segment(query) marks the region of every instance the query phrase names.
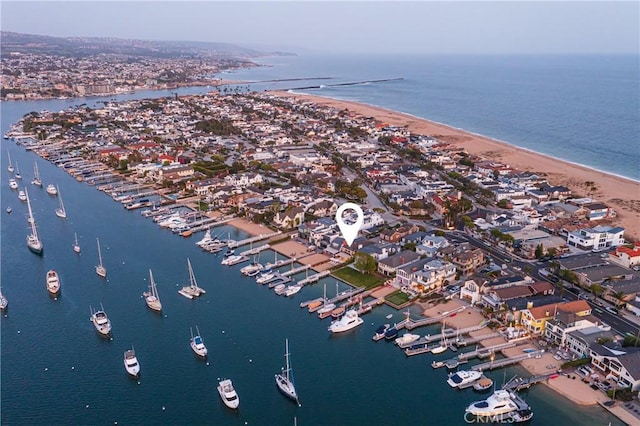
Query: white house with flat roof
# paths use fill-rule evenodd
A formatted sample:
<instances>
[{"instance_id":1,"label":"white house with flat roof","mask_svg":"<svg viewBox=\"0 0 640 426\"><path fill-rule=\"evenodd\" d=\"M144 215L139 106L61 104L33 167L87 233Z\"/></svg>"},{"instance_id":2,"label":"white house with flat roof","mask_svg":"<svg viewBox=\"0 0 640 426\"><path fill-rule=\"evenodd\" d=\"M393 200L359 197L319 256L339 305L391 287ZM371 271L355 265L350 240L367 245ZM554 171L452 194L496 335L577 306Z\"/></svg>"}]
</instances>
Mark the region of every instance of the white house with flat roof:
<instances>
[{"instance_id":1,"label":"white house with flat roof","mask_svg":"<svg viewBox=\"0 0 640 426\"><path fill-rule=\"evenodd\" d=\"M567 242L570 245L583 250L599 250L611 247L619 246L624 244L624 233L625 229L621 227L597 226L597 227L581 229L568 233Z\"/></svg>"}]
</instances>

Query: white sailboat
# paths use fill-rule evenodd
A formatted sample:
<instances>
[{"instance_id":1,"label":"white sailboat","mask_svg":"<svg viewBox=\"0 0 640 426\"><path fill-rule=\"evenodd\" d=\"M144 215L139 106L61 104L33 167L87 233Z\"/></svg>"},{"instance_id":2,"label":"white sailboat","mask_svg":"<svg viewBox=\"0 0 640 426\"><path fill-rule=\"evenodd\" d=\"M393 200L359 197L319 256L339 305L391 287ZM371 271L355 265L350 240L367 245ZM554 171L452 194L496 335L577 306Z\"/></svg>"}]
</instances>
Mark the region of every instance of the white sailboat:
<instances>
[{"instance_id":1,"label":"white sailboat","mask_svg":"<svg viewBox=\"0 0 640 426\"><path fill-rule=\"evenodd\" d=\"M203 288L198 287L196 279L189 259L188 260L188 264L189 278L190 282L189 286L183 286L182 289L178 291L178 293L190 299L191 299L207 292Z\"/></svg>"},{"instance_id":2,"label":"white sailboat","mask_svg":"<svg viewBox=\"0 0 640 426\"><path fill-rule=\"evenodd\" d=\"M101 277L105 278L107 273L106 269L103 265L99 240L100 239L96 238L97 242L98 251L99 259L99 263L95 268L96 273Z\"/></svg>"},{"instance_id":3,"label":"white sailboat","mask_svg":"<svg viewBox=\"0 0 640 426\"><path fill-rule=\"evenodd\" d=\"M285 368L282 369L281 373L275 375L275 379L276 383L279 389L284 395L293 400L300 405L294 383L293 378L293 372L290 363L289 357L290 355L288 345L288 338L285 341Z\"/></svg>"},{"instance_id":4,"label":"white sailboat","mask_svg":"<svg viewBox=\"0 0 640 426\"><path fill-rule=\"evenodd\" d=\"M61 218L66 218L67 216L65 208L63 202L61 194L58 187L56 187L58 194L59 202L59 206L55 211L56 215Z\"/></svg>"},{"instance_id":5,"label":"white sailboat","mask_svg":"<svg viewBox=\"0 0 640 426\"><path fill-rule=\"evenodd\" d=\"M162 305L158 295L155 281L154 281L151 269L149 269L149 277L150 281L149 286L149 291L143 293L144 298L145 296L145 301L148 307L153 310L159 312L162 310Z\"/></svg>"},{"instance_id":6,"label":"white sailboat","mask_svg":"<svg viewBox=\"0 0 640 426\"><path fill-rule=\"evenodd\" d=\"M31 183L37 186L42 187L43 185L41 179L39 175L39 171L38 169L37 162L34 162L34 177Z\"/></svg>"},{"instance_id":7,"label":"white sailboat","mask_svg":"<svg viewBox=\"0 0 640 426\"><path fill-rule=\"evenodd\" d=\"M18 168L18 164L16 161L15 172L15 178L18 179L22 179L22 177Z\"/></svg>"},{"instance_id":8,"label":"white sailboat","mask_svg":"<svg viewBox=\"0 0 640 426\"><path fill-rule=\"evenodd\" d=\"M442 326L442 330L441 341L439 346L432 349L430 351L434 354L439 354L444 352L448 349L448 345L445 333L444 321L443 320Z\"/></svg>"},{"instance_id":9,"label":"white sailboat","mask_svg":"<svg viewBox=\"0 0 640 426\"><path fill-rule=\"evenodd\" d=\"M10 154L8 150L7 149L7 153L9 162L7 169L8 171L12 173L14 172L14 168L12 164Z\"/></svg>"},{"instance_id":10,"label":"white sailboat","mask_svg":"<svg viewBox=\"0 0 640 426\"><path fill-rule=\"evenodd\" d=\"M25 187L25 192L27 200L28 212L28 221L30 224L31 229L31 233L27 237L27 245L29 249L33 252L37 254L42 254L43 250L43 245L37 234L37 229L33 215L28 194L28 192Z\"/></svg>"},{"instance_id":11,"label":"white sailboat","mask_svg":"<svg viewBox=\"0 0 640 426\"><path fill-rule=\"evenodd\" d=\"M81 249L78 242L77 233L74 233L75 239L73 247L74 252L76 253L80 253Z\"/></svg>"}]
</instances>

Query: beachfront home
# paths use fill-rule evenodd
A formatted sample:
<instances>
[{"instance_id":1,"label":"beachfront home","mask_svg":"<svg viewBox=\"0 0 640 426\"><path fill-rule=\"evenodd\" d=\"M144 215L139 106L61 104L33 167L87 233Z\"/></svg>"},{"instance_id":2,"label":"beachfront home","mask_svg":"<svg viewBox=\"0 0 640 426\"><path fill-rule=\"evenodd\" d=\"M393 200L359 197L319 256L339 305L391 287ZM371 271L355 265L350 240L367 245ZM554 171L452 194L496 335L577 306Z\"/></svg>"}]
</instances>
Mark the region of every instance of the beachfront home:
<instances>
[{"instance_id":1,"label":"beachfront home","mask_svg":"<svg viewBox=\"0 0 640 426\"><path fill-rule=\"evenodd\" d=\"M569 302L546 305L537 307L529 306L521 311L520 322L529 333L533 335L541 335L544 333L547 321L553 319L558 312L565 312L574 314L579 317L591 314L591 308L585 300L577 300Z\"/></svg>"},{"instance_id":2,"label":"beachfront home","mask_svg":"<svg viewBox=\"0 0 640 426\"><path fill-rule=\"evenodd\" d=\"M627 268L632 268L632 267L640 265L640 243L637 241L633 248L622 246L616 248L615 252L610 253L608 259L613 262Z\"/></svg>"},{"instance_id":3,"label":"beachfront home","mask_svg":"<svg viewBox=\"0 0 640 426\"><path fill-rule=\"evenodd\" d=\"M583 250L601 250L606 248L619 246L624 244L624 233L625 229L621 227L597 226L596 227L577 230L568 234L567 243L572 246L576 247Z\"/></svg>"},{"instance_id":4,"label":"beachfront home","mask_svg":"<svg viewBox=\"0 0 640 426\"><path fill-rule=\"evenodd\" d=\"M598 353L591 351L592 365L604 374L608 378L617 382L618 386L622 388L630 388L635 391L640 390L640 351L633 351L632 353L633 348L624 348L614 352L609 350ZM623 349L625 352L617 356L616 353L622 352Z\"/></svg>"},{"instance_id":5,"label":"beachfront home","mask_svg":"<svg viewBox=\"0 0 640 426\"><path fill-rule=\"evenodd\" d=\"M561 347L566 348L566 344L567 336L573 331L596 327L600 328L603 331L609 331L611 326L601 323L599 319L593 315L579 316L573 313L563 312L559 312L557 315L546 323L544 334L545 339L549 342L554 343ZM581 352L575 355L581 354Z\"/></svg>"}]
</instances>

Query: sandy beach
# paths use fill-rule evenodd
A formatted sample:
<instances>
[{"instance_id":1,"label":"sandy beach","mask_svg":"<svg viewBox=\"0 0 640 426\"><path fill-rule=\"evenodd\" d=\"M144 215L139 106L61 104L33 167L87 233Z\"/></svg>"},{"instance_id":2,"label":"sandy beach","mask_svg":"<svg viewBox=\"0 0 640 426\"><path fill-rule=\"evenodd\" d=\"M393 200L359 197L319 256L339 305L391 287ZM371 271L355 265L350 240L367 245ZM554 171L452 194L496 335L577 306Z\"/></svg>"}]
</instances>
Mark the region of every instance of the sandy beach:
<instances>
[{"instance_id":1,"label":"sandy beach","mask_svg":"<svg viewBox=\"0 0 640 426\"><path fill-rule=\"evenodd\" d=\"M593 198L608 204L616 210L617 216L614 223L626 229L625 236L635 239L640 239L640 183L632 180L602 172L540 154L489 138L428 120L374 106L348 101L335 100L314 95L294 94L284 92L269 92L274 95L307 100L320 104L351 111L363 116L373 116L378 120L392 125L407 126L409 130L416 133L430 135L450 144L463 148L470 154L501 162L521 171L531 171L545 176L553 185L562 185L571 188L575 195L587 196L586 181L596 182L597 190L589 195Z\"/></svg>"}]
</instances>

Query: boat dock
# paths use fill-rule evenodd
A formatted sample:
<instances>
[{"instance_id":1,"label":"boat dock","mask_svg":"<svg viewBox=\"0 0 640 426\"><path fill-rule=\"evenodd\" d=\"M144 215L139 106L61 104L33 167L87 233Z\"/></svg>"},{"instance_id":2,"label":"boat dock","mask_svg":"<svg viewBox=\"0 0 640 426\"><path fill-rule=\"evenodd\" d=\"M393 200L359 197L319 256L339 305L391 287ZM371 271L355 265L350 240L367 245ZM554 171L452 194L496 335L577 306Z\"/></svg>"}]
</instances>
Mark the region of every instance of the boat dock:
<instances>
[{"instance_id":1,"label":"boat dock","mask_svg":"<svg viewBox=\"0 0 640 426\"><path fill-rule=\"evenodd\" d=\"M498 360L491 361L473 366L471 369L478 371L483 371L518 363L526 359L529 359L538 355L542 354L542 351L536 351L513 357L506 358Z\"/></svg>"},{"instance_id":2,"label":"boat dock","mask_svg":"<svg viewBox=\"0 0 640 426\"><path fill-rule=\"evenodd\" d=\"M235 248L266 239L279 235L283 232L280 231L267 234L263 234L253 237L238 241L232 240L228 242L228 248Z\"/></svg>"},{"instance_id":3,"label":"boat dock","mask_svg":"<svg viewBox=\"0 0 640 426\"><path fill-rule=\"evenodd\" d=\"M368 313L372 311L374 307L382 305L385 301L384 298L379 298L361 305L358 309L357 311L358 315L362 315Z\"/></svg>"},{"instance_id":4,"label":"boat dock","mask_svg":"<svg viewBox=\"0 0 640 426\"><path fill-rule=\"evenodd\" d=\"M463 306L456 309L445 313L439 316L430 318L426 318L419 320L411 320L403 326L408 330L412 330L415 328L423 326L430 325L437 323L444 320L448 317L452 315L460 312L466 308Z\"/></svg>"},{"instance_id":5,"label":"boat dock","mask_svg":"<svg viewBox=\"0 0 640 426\"><path fill-rule=\"evenodd\" d=\"M399 347L402 348L417 346L423 344L425 345L432 342L441 340L443 337L447 339L452 339L456 340L460 334L466 334L475 331L479 330L487 326L488 323L483 323L479 325L457 330L453 329L445 329L444 332L439 334L426 336L414 342L410 343L400 344ZM499 335L498 332L494 334Z\"/></svg>"},{"instance_id":6,"label":"boat dock","mask_svg":"<svg viewBox=\"0 0 640 426\"><path fill-rule=\"evenodd\" d=\"M241 254L246 255L252 255L257 254L261 252L270 248L270 245L268 244L264 244L264 245L245 251Z\"/></svg>"},{"instance_id":7,"label":"boat dock","mask_svg":"<svg viewBox=\"0 0 640 426\"><path fill-rule=\"evenodd\" d=\"M285 272L282 272L281 275L285 277L288 277L307 270L312 266L309 265L302 265L302 266L295 268Z\"/></svg>"},{"instance_id":8,"label":"boat dock","mask_svg":"<svg viewBox=\"0 0 640 426\"><path fill-rule=\"evenodd\" d=\"M327 303L336 303L349 298L364 291L366 289L362 288L353 288L355 289L348 290L341 293L337 295L333 298L328 300Z\"/></svg>"},{"instance_id":9,"label":"boat dock","mask_svg":"<svg viewBox=\"0 0 640 426\"><path fill-rule=\"evenodd\" d=\"M204 219L196 223L191 224L191 232L197 232L202 231L207 229L223 225L235 218L234 216L225 218L221 219L213 218Z\"/></svg>"},{"instance_id":10,"label":"boat dock","mask_svg":"<svg viewBox=\"0 0 640 426\"><path fill-rule=\"evenodd\" d=\"M464 361L476 357L481 358L485 358L498 351L516 346L516 342L508 342L486 347L480 348L476 348L476 350L464 353L459 355L458 358L459 361Z\"/></svg>"},{"instance_id":11,"label":"boat dock","mask_svg":"<svg viewBox=\"0 0 640 426\"><path fill-rule=\"evenodd\" d=\"M292 280L291 278L282 276L281 274L276 274L272 279L268 281L268 288L273 288L280 284L285 284L291 282Z\"/></svg>"},{"instance_id":12,"label":"boat dock","mask_svg":"<svg viewBox=\"0 0 640 426\"><path fill-rule=\"evenodd\" d=\"M496 332L491 332L493 333L484 334L476 337L470 338L465 338L457 339L454 343L455 345L459 347L477 343L488 339L501 336L500 333Z\"/></svg>"},{"instance_id":13,"label":"boat dock","mask_svg":"<svg viewBox=\"0 0 640 426\"><path fill-rule=\"evenodd\" d=\"M527 389L531 386L538 383L543 382L556 373L550 373L545 375L533 376L527 378L514 376L513 378L503 385L502 389L509 391L518 391L523 389Z\"/></svg>"},{"instance_id":14,"label":"boat dock","mask_svg":"<svg viewBox=\"0 0 640 426\"><path fill-rule=\"evenodd\" d=\"M331 271L330 270L326 270L321 272L314 274L299 281L298 280L298 285L303 286L307 284L315 283L316 282L321 278L330 275Z\"/></svg>"},{"instance_id":15,"label":"boat dock","mask_svg":"<svg viewBox=\"0 0 640 426\"><path fill-rule=\"evenodd\" d=\"M296 260L295 256L294 258L290 258L279 260L273 263L268 263L265 265L265 269L269 269L269 268L273 269L292 264L296 261Z\"/></svg>"},{"instance_id":16,"label":"boat dock","mask_svg":"<svg viewBox=\"0 0 640 426\"><path fill-rule=\"evenodd\" d=\"M393 325L398 331L404 328L406 323L410 321L409 315L411 314L407 310L405 319ZM380 336L375 335L371 338L376 342L379 341L385 338L385 336L384 335Z\"/></svg>"}]
</instances>

